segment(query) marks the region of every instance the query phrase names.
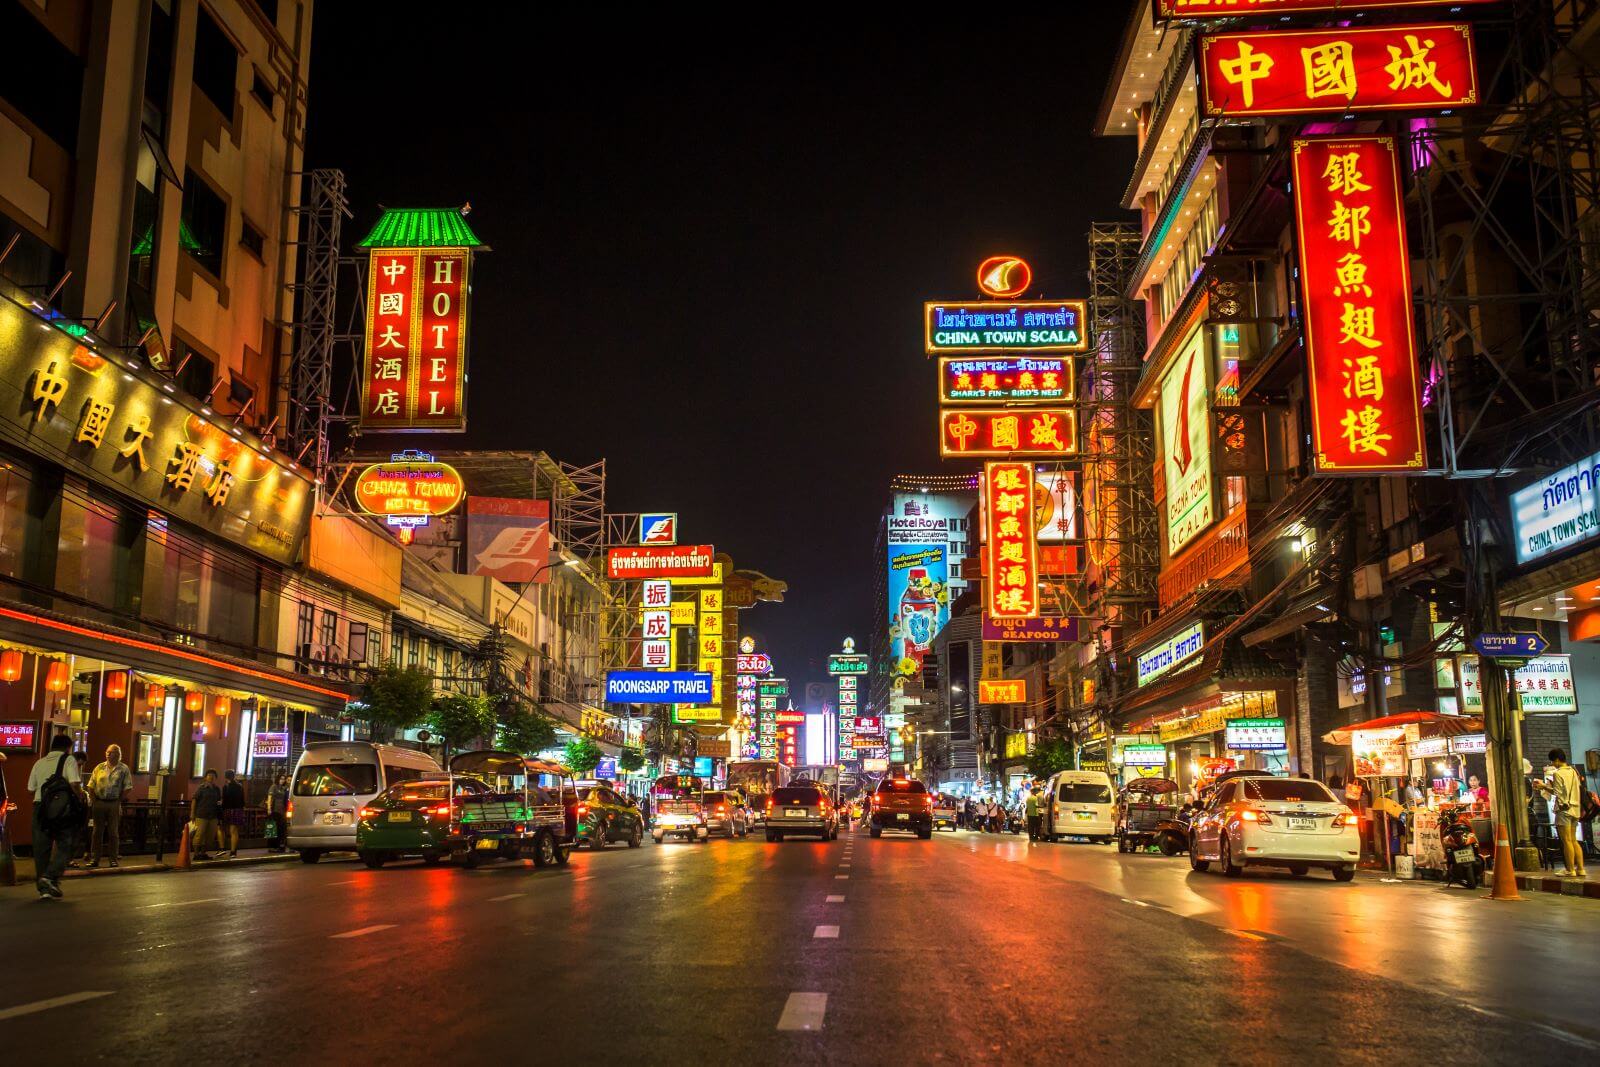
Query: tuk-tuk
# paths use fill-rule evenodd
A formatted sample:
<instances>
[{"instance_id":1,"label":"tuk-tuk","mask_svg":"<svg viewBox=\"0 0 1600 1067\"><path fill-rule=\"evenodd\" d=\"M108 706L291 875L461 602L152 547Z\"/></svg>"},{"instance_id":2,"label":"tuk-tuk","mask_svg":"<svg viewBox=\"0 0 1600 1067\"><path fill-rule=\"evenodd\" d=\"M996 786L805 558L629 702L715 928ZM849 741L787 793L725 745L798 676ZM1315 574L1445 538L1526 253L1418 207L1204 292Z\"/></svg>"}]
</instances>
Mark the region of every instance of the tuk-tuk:
<instances>
[{"instance_id":1,"label":"tuk-tuk","mask_svg":"<svg viewBox=\"0 0 1600 1067\"><path fill-rule=\"evenodd\" d=\"M577 796L570 771L560 765L502 751L484 750L459 754L450 760L450 774L471 776L489 787L489 793L459 797L452 805L449 846L452 858L464 866L475 867L488 860L531 858L537 867L567 864L576 841L577 825L575 806L570 809L564 798Z\"/></svg>"},{"instance_id":2,"label":"tuk-tuk","mask_svg":"<svg viewBox=\"0 0 1600 1067\"><path fill-rule=\"evenodd\" d=\"M934 799L933 814L933 826L934 830L947 829L953 832L957 830L957 802L953 795L946 794L937 794Z\"/></svg>"},{"instance_id":3,"label":"tuk-tuk","mask_svg":"<svg viewBox=\"0 0 1600 1067\"><path fill-rule=\"evenodd\" d=\"M1128 783L1118 796L1115 818L1115 830L1119 852L1125 853L1145 850L1153 844L1160 824L1173 819L1177 815L1179 787L1176 782L1165 778L1138 778Z\"/></svg>"}]
</instances>

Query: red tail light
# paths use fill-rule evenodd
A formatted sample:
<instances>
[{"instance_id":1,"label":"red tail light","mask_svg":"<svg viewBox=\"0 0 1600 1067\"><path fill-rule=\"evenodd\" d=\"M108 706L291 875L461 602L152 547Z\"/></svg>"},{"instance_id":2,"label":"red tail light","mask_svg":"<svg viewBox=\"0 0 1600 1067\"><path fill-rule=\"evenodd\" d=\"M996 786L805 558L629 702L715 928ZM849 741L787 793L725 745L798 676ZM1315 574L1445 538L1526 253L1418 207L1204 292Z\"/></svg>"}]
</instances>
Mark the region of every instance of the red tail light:
<instances>
[{"instance_id":1,"label":"red tail light","mask_svg":"<svg viewBox=\"0 0 1600 1067\"><path fill-rule=\"evenodd\" d=\"M294 803L292 799L290 799L287 804L286 811L286 818L291 819L292 820L294 813Z\"/></svg>"},{"instance_id":2,"label":"red tail light","mask_svg":"<svg viewBox=\"0 0 1600 1067\"><path fill-rule=\"evenodd\" d=\"M451 813L451 806L448 804L440 804L427 809L427 813L439 818L448 818Z\"/></svg>"},{"instance_id":3,"label":"red tail light","mask_svg":"<svg viewBox=\"0 0 1600 1067\"><path fill-rule=\"evenodd\" d=\"M1360 819L1358 815L1352 812L1335 816L1334 821L1334 826L1359 826Z\"/></svg>"},{"instance_id":4,"label":"red tail light","mask_svg":"<svg viewBox=\"0 0 1600 1067\"><path fill-rule=\"evenodd\" d=\"M382 814L382 809L371 807L363 807L360 811L360 817L364 819L375 819Z\"/></svg>"},{"instance_id":5,"label":"red tail light","mask_svg":"<svg viewBox=\"0 0 1600 1067\"><path fill-rule=\"evenodd\" d=\"M577 805L577 815L581 818L588 812L588 808L587 804L581 803Z\"/></svg>"},{"instance_id":6,"label":"red tail light","mask_svg":"<svg viewBox=\"0 0 1600 1067\"><path fill-rule=\"evenodd\" d=\"M725 814L727 811L727 807L723 804L719 804L715 809L717 813L721 814Z\"/></svg>"},{"instance_id":7,"label":"red tail light","mask_svg":"<svg viewBox=\"0 0 1600 1067\"><path fill-rule=\"evenodd\" d=\"M765 806L768 813L772 812L774 805L774 801L772 798L768 798Z\"/></svg>"}]
</instances>

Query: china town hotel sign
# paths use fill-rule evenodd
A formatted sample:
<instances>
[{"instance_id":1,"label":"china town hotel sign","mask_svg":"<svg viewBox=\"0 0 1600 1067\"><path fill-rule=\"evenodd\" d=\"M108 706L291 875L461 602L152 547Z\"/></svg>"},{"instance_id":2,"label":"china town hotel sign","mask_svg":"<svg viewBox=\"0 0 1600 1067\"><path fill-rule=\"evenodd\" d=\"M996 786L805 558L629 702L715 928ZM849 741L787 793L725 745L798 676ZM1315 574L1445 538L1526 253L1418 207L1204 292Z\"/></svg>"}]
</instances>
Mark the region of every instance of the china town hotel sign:
<instances>
[{"instance_id":1,"label":"china town hotel sign","mask_svg":"<svg viewBox=\"0 0 1600 1067\"><path fill-rule=\"evenodd\" d=\"M99 352L7 298L0 298L0 440L53 462L78 475L283 565L296 561L308 527L313 500L311 482L285 462L280 462L251 435L190 407L173 386Z\"/></svg>"}]
</instances>

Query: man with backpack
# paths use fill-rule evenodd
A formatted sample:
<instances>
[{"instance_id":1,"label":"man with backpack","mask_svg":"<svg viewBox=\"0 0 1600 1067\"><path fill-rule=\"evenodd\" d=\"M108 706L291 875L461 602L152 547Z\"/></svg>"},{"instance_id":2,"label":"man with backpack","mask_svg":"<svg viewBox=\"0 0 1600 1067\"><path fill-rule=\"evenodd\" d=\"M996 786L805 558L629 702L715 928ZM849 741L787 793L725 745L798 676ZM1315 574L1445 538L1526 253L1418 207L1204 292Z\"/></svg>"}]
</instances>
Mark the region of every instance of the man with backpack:
<instances>
[{"instance_id":1,"label":"man with backpack","mask_svg":"<svg viewBox=\"0 0 1600 1067\"><path fill-rule=\"evenodd\" d=\"M34 763L28 782L34 801L32 831L37 890L41 898L62 897L59 881L73 853L77 836L83 826L87 803L83 790L81 773L73 756L71 736L60 733L52 739L49 752Z\"/></svg>"}]
</instances>

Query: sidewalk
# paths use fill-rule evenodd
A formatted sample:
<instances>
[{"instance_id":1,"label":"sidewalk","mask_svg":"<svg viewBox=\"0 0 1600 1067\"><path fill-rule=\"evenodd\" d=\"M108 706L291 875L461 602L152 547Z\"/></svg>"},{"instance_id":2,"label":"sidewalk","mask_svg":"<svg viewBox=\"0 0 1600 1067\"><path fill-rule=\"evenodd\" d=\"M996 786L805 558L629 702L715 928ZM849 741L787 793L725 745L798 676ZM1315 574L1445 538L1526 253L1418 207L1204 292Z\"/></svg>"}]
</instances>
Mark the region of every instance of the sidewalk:
<instances>
[{"instance_id":1,"label":"sidewalk","mask_svg":"<svg viewBox=\"0 0 1600 1067\"><path fill-rule=\"evenodd\" d=\"M1594 899L1600 899L1600 879L1595 872L1600 870L1599 864L1595 871L1589 872L1586 878L1563 877L1556 873L1549 872L1518 874L1516 879L1519 890L1525 892L1544 892L1578 896Z\"/></svg>"},{"instance_id":2,"label":"sidewalk","mask_svg":"<svg viewBox=\"0 0 1600 1067\"><path fill-rule=\"evenodd\" d=\"M175 850L159 862L149 855L130 856L123 859L120 866L114 868L103 865L95 869L69 867L63 877L70 879L156 873L177 870ZM247 866L298 860L298 852L272 853L263 848L241 849L238 857L209 860L195 860L192 865L193 870ZM17 884L31 887L36 879L33 858L17 856L15 860Z\"/></svg>"}]
</instances>

